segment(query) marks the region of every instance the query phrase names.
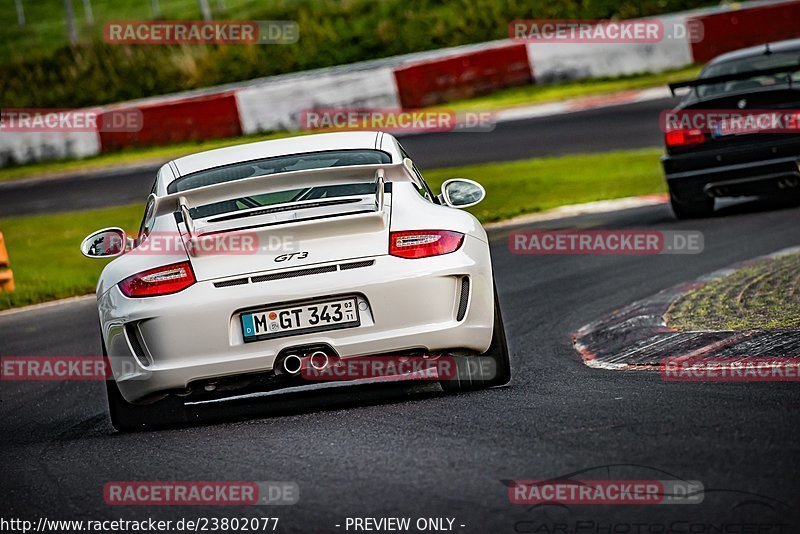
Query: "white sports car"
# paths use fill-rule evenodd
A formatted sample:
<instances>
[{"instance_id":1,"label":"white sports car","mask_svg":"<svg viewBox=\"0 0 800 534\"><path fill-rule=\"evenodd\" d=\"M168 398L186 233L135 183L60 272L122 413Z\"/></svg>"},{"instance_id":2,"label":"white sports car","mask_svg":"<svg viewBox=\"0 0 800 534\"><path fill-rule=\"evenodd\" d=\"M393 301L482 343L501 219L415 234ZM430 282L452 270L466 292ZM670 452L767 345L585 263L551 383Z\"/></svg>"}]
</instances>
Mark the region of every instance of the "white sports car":
<instances>
[{"instance_id":1,"label":"white sports car","mask_svg":"<svg viewBox=\"0 0 800 534\"><path fill-rule=\"evenodd\" d=\"M461 178L446 181L439 196L434 195L395 137L381 132L349 132L313 135L246 144L186 156L163 165L156 176L137 238L128 238L121 228L108 228L89 235L80 247L86 257L116 257L102 271L97 289L102 344L114 377L106 382L112 425L123 430L187 421L187 402L304 384L301 368L310 362L316 370L351 357L376 356L440 357L444 354L456 361L455 374L440 381L446 391L506 384L510 379L509 356L496 293L486 232L475 217L461 209L481 201L486 193L478 183ZM466 364L476 358L493 362L492 369Z\"/></svg>"}]
</instances>

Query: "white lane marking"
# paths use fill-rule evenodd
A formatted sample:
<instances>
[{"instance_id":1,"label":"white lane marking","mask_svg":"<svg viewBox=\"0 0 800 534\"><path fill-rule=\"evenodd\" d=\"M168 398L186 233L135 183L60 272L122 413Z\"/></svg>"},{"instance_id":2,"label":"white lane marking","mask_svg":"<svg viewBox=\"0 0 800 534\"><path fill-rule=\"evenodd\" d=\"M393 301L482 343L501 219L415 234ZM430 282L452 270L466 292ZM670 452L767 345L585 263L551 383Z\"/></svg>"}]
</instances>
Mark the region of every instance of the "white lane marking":
<instances>
[{"instance_id":1,"label":"white lane marking","mask_svg":"<svg viewBox=\"0 0 800 534\"><path fill-rule=\"evenodd\" d=\"M669 200L665 193L664 195L649 195L597 201L593 202L563 206L537 213L523 215L507 220L489 223L483 225L486 230L516 226L542 221L547 221L587 214L605 213L640 207L664 204Z\"/></svg>"},{"instance_id":2,"label":"white lane marking","mask_svg":"<svg viewBox=\"0 0 800 534\"><path fill-rule=\"evenodd\" d=\"M0 311L0 317L22 313L38 311L43 309L83 302L96 299L96 296L93 292L92 294L56 300L27 306Z\"/></svg>"}]
</instances>

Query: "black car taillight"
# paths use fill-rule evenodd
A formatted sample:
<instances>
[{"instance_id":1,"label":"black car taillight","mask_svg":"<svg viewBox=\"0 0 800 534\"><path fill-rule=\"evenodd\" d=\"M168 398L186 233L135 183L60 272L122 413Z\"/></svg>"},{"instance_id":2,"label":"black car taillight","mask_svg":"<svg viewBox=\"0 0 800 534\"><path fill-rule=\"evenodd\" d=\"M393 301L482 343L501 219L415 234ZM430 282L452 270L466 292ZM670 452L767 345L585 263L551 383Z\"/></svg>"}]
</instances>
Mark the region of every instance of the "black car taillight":
<instances>
[{"instance_id":1,"label":"black car taillight","mask_svg":"<svg viewBox=\"0 0 800 534\"><path fill-rule=\"evenodd\" d=\"M687 129L681 128L667 131L665 135L665 143L668 148L682 147L700 144L704 143L706 140L706 135L699 129Z\"/></svg>"}]
</instances>

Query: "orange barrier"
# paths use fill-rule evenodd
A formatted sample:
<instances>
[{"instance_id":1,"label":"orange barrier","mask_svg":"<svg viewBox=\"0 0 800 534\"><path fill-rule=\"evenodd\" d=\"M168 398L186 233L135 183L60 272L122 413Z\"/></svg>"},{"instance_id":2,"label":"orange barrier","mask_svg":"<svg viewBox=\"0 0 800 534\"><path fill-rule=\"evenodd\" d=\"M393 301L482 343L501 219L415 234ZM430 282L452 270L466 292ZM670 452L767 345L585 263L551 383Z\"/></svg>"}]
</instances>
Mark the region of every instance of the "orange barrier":
<instances>
[{"instance_id":1,"label":"orange barrier","mask_svg":"<svg viewBox=\"0 0 800 534\"><path fill-rule=\"evenodd\" d=\"M0 233L0 292L13 292L15 288L13 273L9 268L9 258L2 233Z\"/></svg>"}]
</instances>

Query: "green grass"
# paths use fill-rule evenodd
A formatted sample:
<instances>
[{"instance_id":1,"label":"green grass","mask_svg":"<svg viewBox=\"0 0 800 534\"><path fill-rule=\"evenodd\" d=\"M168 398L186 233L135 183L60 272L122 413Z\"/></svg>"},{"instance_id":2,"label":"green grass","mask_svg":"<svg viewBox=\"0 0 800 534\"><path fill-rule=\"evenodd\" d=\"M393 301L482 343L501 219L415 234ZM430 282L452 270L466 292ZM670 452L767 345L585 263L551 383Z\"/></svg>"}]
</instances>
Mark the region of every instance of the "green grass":
<instances>
[{"instance_id":1,"label":"green grass","mask_svg":"<svg viewBox=\"0 0 800 534\"><path fill-rule=\"evenodd\" d=\"M729 275L716 279L701 287L685 294L672 304L667 315L668 326L685 331L795 330L800 329L800 253L766 259L739 269Z\"/></svg>"},{"instance_id":2,"label":"green grass","mask_svg":"<svg viewBox=\"0 0 800 534\"><path fill-rule=\"evenodd\" d=\"M138 228L144 206L134 205L107 209L39 216L29 216L0 219L0 229L4 236L16 285L16 291L12 293L0 293L0 309L15 307L61 298L91 293L95 290L98 275L108 260L91 260L82 256L79 250L79 245L84 237L94 230L109 226L118 226L132 231Z\"/></svg>"},{"instance_id":3,"label":"green grass","mask_svg":"<svg viewBox=\"0 0 800 534\"><path fill-rule=\"evenodd\" d=\"M470 210L484 222L499 220L526 213L536 212L568 204L663 192L664 187L658 160L660 148L593 155L580 155L522 161L510 163L494 163L429 171L424 175L436 192L444 180L455 177L467 177L481 182L487 190L487 199ZM18 290L10 294L0 293L0 309L8 308L93 292L100 272L106 261L85 259L79 252L80 241L92 231L108 226L119 226L132 232L138 228L143 208L142 204L107 209L38 216L13 217L0 220L0 230L4 234Z\"/></svg>"},{"instance_id":4,"label":"green grass","mask_svg":"<svg viewBox=\"0 0 800 534\"><path fill-rule=\"evenodd\" d=\"M600 154L582 155L535 159L504 163L492 163L444 169L431 170L424 173L426 179L436 192L443 181L449 178L461 177L473 179L481 183L487 190L486 200L469 210L484 223L510 218L518 215L546 210L564 205L640 195L661 193L666 191L658 158L663 151L659 148L619 151Z\"/></svg>"}]
</instances>

